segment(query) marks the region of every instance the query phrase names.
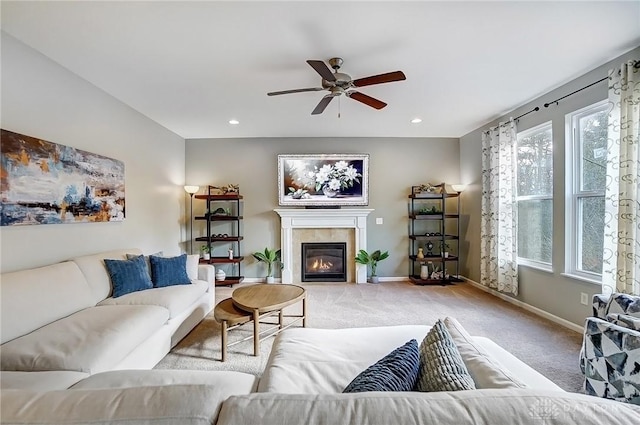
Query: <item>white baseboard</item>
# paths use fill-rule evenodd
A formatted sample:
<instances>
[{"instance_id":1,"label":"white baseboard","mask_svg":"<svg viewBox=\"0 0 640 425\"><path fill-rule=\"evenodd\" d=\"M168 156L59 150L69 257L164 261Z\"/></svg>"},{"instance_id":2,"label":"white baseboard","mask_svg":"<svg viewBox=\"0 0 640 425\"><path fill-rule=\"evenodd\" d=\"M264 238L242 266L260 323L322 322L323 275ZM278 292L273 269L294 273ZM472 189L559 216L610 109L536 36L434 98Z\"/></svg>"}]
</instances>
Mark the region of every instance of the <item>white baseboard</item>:
<instances>
[{"instance_id":1,"label":"white baseboard","mask_svg":"<svg viewBox=\"0 0 640 425\"><path fill-rule=\"evenodd\" d=\"M562 318L536 307L499 292L490 288L485 287L479 283L465 277L460 276L462 279L476 287L490 294L517 306L569 329L582 334L585 329L581 326Z\"/></svg>"}]
</instances>

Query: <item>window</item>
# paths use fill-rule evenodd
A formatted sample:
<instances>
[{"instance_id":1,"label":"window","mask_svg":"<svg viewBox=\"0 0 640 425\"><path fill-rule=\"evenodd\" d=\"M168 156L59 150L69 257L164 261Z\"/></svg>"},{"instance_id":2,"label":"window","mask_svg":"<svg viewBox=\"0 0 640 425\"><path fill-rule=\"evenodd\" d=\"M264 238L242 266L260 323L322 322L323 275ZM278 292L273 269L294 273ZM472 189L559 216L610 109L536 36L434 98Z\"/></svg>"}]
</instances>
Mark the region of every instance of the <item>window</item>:
<instances>
[{"instance_id":1,"label":"window","mask_svg":"<svg viewBox=\"0 0 640 425\"><path fill-rule=\"evenodd\" d=\"M607 151L608 102L603 101L567 115L566 121L568 130L567 139L567 204L566 208L567 232L567 273L601 281L603 257L606 165Z\"/></svg>"},{"instance_id":2,"label":"window","mask_svg":"<svg viewBox=\"0 0 640 425\"><path fill-rule=\"evenodd\" d=\"M517 133L517 200L518 222L518 257L520 262L534 265L549 266L552 261L553 211L553 142L551 121L533 128Z\"/></svg>"}]
</instances>

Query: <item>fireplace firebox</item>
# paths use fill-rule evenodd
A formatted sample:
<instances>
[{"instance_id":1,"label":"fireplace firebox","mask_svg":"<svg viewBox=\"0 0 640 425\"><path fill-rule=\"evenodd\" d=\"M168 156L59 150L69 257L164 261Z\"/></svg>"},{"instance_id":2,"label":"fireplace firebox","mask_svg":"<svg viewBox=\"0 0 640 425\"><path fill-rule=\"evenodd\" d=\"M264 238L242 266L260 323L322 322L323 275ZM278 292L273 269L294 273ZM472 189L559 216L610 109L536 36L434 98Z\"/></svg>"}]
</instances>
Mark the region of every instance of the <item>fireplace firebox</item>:
<instances>
[{"instance_id":1,"label":"fireplace firebox","mask_svg":"<svg viewBox=\"0 0 640 425\"><path fill-rule=\"evenodd\" d=\"M301 274L303 282L346 282L346 272L347 268L346 259L346 242L314 242L312 243L302 243L302 247L301 251L302 257L302 272Z\"/></svg>"}]
</instances>

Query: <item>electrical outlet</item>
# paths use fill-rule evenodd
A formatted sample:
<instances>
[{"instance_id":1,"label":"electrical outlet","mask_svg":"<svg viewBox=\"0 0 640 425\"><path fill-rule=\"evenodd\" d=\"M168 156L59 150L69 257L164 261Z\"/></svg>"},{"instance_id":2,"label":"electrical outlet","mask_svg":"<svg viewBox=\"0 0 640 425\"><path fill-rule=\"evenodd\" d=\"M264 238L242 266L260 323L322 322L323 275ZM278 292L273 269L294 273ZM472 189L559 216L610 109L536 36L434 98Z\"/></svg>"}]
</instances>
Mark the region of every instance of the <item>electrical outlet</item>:
<instances>
[{"instance_id":1,"label":"electrical outlet","mask_svg":"<svg viewBox=\"0 0 640 425\"><path fill-rule=\"evenodd\" d=\"M382 217L378 217L377 219L376 217L376 224L380 225L383 224L383 219Z\"/></svg>"},{"instance_id":2,"label":"electrical outlet","mask_svg":"<svg viewBox=\"0 0 640 425\"><path fill-rule=\"evenodd\" d=\"M581 293L581 297L580 300L581 304L586 305L588 305L588 294L586 293Z\"/></svg>"}]
</instances>

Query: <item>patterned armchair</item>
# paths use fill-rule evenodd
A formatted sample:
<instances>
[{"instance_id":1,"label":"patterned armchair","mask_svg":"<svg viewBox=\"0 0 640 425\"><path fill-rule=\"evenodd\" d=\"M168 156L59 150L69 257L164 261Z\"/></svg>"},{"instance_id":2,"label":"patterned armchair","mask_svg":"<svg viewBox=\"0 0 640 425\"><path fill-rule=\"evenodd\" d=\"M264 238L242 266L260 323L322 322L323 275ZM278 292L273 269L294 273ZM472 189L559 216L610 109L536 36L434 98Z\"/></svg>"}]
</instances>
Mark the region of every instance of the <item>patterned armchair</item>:
<instances>
[{"instance_id":1,"label":"patterned armchair","mask_svg":"<svg viewBox=\"0 0 640 425\"><path fill-rule=\"evenodd\" d=\"M600 294L595 295L593 301L593 316L586 319L583 346L581 354L580 364L582 371L585 375L585 393L601 397L640 405L640 297L618 293L614 293L610 297Z\"/></svg>"}]
</instances>

